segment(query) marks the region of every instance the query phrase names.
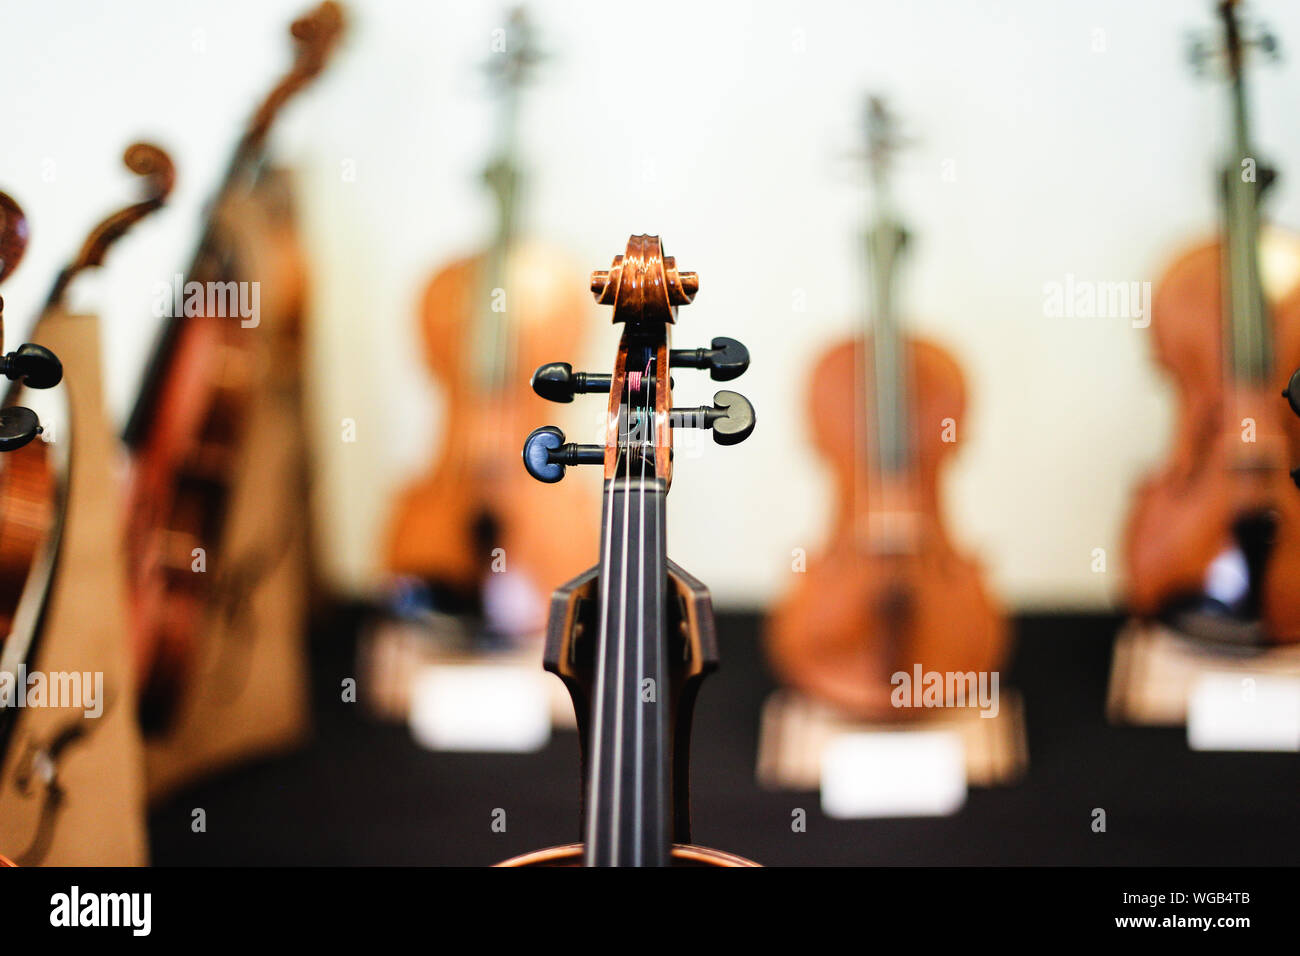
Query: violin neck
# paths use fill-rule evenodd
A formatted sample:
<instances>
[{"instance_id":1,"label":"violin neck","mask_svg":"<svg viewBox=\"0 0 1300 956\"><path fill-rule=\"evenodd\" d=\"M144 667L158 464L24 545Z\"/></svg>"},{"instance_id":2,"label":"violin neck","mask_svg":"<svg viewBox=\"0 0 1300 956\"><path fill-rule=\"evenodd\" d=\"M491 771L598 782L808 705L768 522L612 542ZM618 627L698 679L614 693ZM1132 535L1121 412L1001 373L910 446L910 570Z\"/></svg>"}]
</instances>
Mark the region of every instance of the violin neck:
<instances>
[{"instance_id":1,"label":"violin neck","mask_svg":"<svg viewBox=\"0 0 1300 956\"><path fill-rule=\"evenodd\" d=\"M600 624L592 701L584 863L595 866L662 866L670 864L672 828L670 721L670 669L667 651L667 562L665 546L665 483L651 474L620 476L606 482L600 586Z\"/></svg>"},{"instance_id":2,"label":"violin neck","mask_svg":"<svg viewBox=\"0 0 1300 956\"><path fill-rule=\"evenodd\" d=\"M242 186L253 187L266 163L262 139L253 140L246 136L241 138L235 149L219 184L206 209L202 230L184 276L185 282L215 280L221 277L212 274L217 242L219 214L224 204ZM170 315L165 321L147 361L141 385L124 430L123 439L129 448L137 448L144 441L154 417L154 411L177 344L185 317L181 315Z\"/></svg>"},{"instance_id":3,"label":"violin neck","mask_svg":"<svg viewBox=\"0 0 1300 956\"><path fill-rule=\"evenodd\" d=\"M878 467L886 474L897 474L907 467L909 448L908 436L907 377L904 342L894 302L895 272L906 240L906 233L884 205L867 236L867 252L871 308L870 365L863 380L872 383L875 458Z\"/></svg>"},{"instance_id":4,"label":"violin neck","mask_svg":"<svg viewBox=\"0 0 1300 956\"><path fill-rule=\"evenodd\" d=\"M1271 379L1273 362L1270 322L1259 267L1260 220L1259 200L1265 174L1257 161L1251 144L1248 105L1235 19L1229 16L1230 108L1232 119L1231 150L1223 178L1224 194L1223 290L1224 346L1227 365L1236 381L1260 385Z\"/></svg>"},{"instance_id":5,"label":"violin neck","mask_svg":"<svg viewBox=\"0 0 1300 956\"><path fill-rule=\"evenodd\" d=\"M517 160L517 126L519 91L512 86L503 93L500 116L497 149L484 174L496 202L497 219L492 241L485 255L479 290L480 307L472 312L478 320L474 332L468 340L473 353L468 357L472 367L477 369L480 387L486 392L496 392L513 381L512 327L509 310L500 298L505 287L510 253L515 239L521 177Z\"/></svg>"}]
</instances>

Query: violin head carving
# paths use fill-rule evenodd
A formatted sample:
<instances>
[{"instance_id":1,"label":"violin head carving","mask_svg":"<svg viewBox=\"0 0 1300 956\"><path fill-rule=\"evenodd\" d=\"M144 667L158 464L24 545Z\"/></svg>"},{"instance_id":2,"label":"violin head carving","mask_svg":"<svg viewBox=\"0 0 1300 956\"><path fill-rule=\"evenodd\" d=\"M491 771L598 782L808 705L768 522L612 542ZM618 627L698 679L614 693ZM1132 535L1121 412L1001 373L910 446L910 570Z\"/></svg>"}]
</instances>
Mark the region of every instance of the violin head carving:
<instances>
[{"instance_id":1,"label":"violin head carving","mask_svg":"<svg viewBox=\"0 0 1300 956\"><path fill-rule=\"evenodd\" d=\"M1188 48L1188 60L1195 74L1201 76L1211 73L1217 65L1230 79L1240 75L1248 52L1257 51L1270 61L1277 62L1281 57L1278 41L1274 33L1264 24L1252 24L1248 29L1239 17L1239 0L1221 0L1216 5L1222 25L1222 38L1195 35L1191 37Z\"/></svg>"},{"instance_id":2,"label":"violin head carving","mask_svg":"<svg viewBox=\"0 0 1300 956\"><path fill-rule=\"evenodd\" d=\"M7 193L0 192L0 281L6 279L17 267L25 252L29 237L29 229L27 220L21 208Z\"/></svg>"},{"instance_id":3,"label":"violin head carving","mask_svg":"<svg viewBox=\"0 0 1300 956\"><path fill-rule=\"evenodd\" d=\"M511 10L503 35L504 48L496 52L487 62L487 71L492 83L508 91L517 90L525 84L536 66L548 58L536 44L536 31L523 6Z\"/></svg>"},{"instance_id":4,"label":"violin head carving","mask_svg":"<svg viewBox=\"0 0 1300 956\"><path fill-rule=\"evenodd\" d=\"M672 477L672 429L683 427L710 428L717 444L736 444L752 433L755 419L752 405L736 391L718 391L711 406L672 408L672 368L708 369L714 381L734 379L747 370L749 359L747 348L733 338L715 338L710 349L671 350L668 337L680 307L692 303L699 289L698 274L679 270L674 257L665 255L659 236L635 235L629 238L624 254L615 257L609 269L592 272L590 288L598 304L613 306L612 321L625 326L612 375L574 372L568 363L549 363L538 368L531 383L536 394L551 401L569 402L577 392L609 392L604 445L566 444L563 433L552 425L536 429L524 443L524 464L530 475L546 483L561 480L568 465L604 463L606 481L622 472L643 471L669 484Z\"/></svg>"},{"instance_id":5,"label":"violin head carving","mask_svg":"<svg viewBox=\"0 0 1300 956\"><path fill-rule=\"evenodd\" d=\"M346 26L342 6L332 0L327 0L291 24L290 32L296 48L293 66L266 98L250 123L244 139L243 149L259 149L280 110L291 97L321 73L337 45Z\"/></svg>"},{"instance_id":6,"label":"violin head carving","mask_svg":"<svg viewBox=\"0 0 1300 956\"><path fill-rule=\"evenodd\" d=\"M598 304L614 306L612 321L616 323L647 323L654 322L675 323L679 306L690 304L697 294L699 285L697 273L678 271L674 257L664 255L659 237L641 235L631 237L624 255L616 256L610 269L593 271L591 278L591 290Z\"/></svg>"},{"instance_id":7,"label":"violin head carving","mask_svg":"<svg viewBox=\"0 0 1300 956\"><path fill-rule=\"evenodd\" d=\"M59 305L72 280L84 269L101 266L110 247L137 223L164 205L175 185L175 169L172 161L165 151L151 143L139 142L129 146L122 160L130 171L144 180L144 198L107 217L91 231L77 255L61 272L46 303L47 310Z\"/></svg>"}]
</instances>

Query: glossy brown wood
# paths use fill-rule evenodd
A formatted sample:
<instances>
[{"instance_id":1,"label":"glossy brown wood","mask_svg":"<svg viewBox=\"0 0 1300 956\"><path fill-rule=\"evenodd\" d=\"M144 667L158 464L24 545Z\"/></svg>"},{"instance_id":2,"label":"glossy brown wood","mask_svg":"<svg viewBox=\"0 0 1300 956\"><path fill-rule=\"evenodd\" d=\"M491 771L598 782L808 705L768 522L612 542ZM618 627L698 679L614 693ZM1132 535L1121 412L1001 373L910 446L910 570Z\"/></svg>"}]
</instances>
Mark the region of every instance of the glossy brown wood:
<instances>
[{"instance_id":1,"label":"glossy brown wood","mask_svg":"<svg viewBox=\"0 0 1300 956\"><path fill-rule=\"evenodd\" d=\"M965 401L961 369L946 351L921 339L905 338L904 353L910 370L912 418L910 468L885 480L877 478L874 444L858 440L871 405L860 369L869 367L870 341L852 340L837 344L823 356L813 371L809 410L813 441L833 474L836 504L830 541L822 553L813 558L769 618L766 648L772 667L783 682L854 715L869 719L903 719L918 712L890 706L890 675L921 665L925 671L956 672L997 670L1006 655L1008 635L1002 613L984 586L978 564L956 551L943 525L938 490L940 467L958 443L943 441L946 418L956 422L960 439Z\"/></svg>"},{"instance_id":2,"label":"glossy brown wood","mask_svg":"<svg viewBox=\"0 0 1300 956\"><path fill-rule=\"evenodd\" d=\"M47 443L38 439L19 449L0 456L0 644L12 632L19 603L26 589L39 551L54 527L57 515L57 479Z\"/></svg>"},{"instance_id":3,"label":"glossy brown wood","mask_svg":"<svg viewBox=\"0 0 1300 956\"><path fill-rule=\"evenodd\" d=\"M29 227L24 213L15 200L4 192L0 192L0 281L4 280L16 269L24 254L29 240Z\"/></svg>"},{"instance_id":4,"label":"glossy brown wood","mask_svg":"<svg viewBox=\"0 0 1300 956\"><path fill-rule=\"evenodd\" d=\"M268 554L258 556L222 554L225 517L254 387L265 375L293 377L293 370L270 368L271 356L286 352L276 345L299 334L306 273L283 180L263 175L244 190L236 182L258 158L270 127L284 105L322 71L343 30L342 8L326 1L291 26L296 51L293 66L266 97L243 133L232 172L210 215L203 247L185 282L257 282L260 295L258 325L244 328L238 316L199 314L172 321L132 423L144 408L139 433L133 436L126 533L133 641L143 717L148 730L166 727L192 674L198 632L216 597L236 586L246 565L262 567L288 546L268 529ZM194 570L200 548L207 571Z\"/></svg>"},{"instance_id":5,"label":"glossy brown wood","mask_svg":"<svg viewBox=\"0 0 1300 956\"><path fill-rule=\"evenodd\" d=\"M595 561L598 532L588 504L589 490L576 480L547 487L531 479L520 465L519 444L534 423L549 414L551 405L534 394L528 382L534 369L558 355L578 352L589 305L572 264L543 244L523 242L513 247L506 266L510 321L513 329L511 354L501 386L484 389L467 359L478 314L482 311L484 255L462 258L437 271L428 285L420 310L425 362L445 394L443 437L436 461L427 473L399 495L387 535L386 564L392 571L442 583L462 592L474 591L489 571L494 547L504 548L511 574L518 570L544 592L558 579L567 579ZM485 520L494 528L491 536L480 532ZM539 616L533 625L539 630L544 620Z\"/></svg>"},{"instance_id":6,"label":"glossy brown wood","mask_svg":"<svg viewBox=\"0 0 1300 956\"><path fill-rule=\"evenodd\" d=\"M674 844L671 857L673 867L760 867L757 863L733 854L693 845ZM583 844L576 843L553 847L517 856L496 864L497 867L581 867L583 863Z\"/></svg>"},{"instance_id":7,"label":"glossy brown wood","mask_svg":"<svg viewBox=\"0 0 1300 956\"><path fill-rule=\"evenodd\" d=\"M1161 278L1152 301L1152 332L1157 363L1171 376L1177 390L1178 420L1166 463L1137 488L1125 535L1129 606L1138 616L1155 617L1176 596L1202 588L1210 562L1232 544L1232 525L1240 514L1258 510L1276 518L1276 537L1262 584L1261 624L1266 638L1279 643L1300 642L1300 499L1287 471L1300 457L1300 425L1279 396L1292 370L1300 366L1300 270L1293 269L1280 283L1264 284L1270 308L1274 357L1272 380L1258 386L1234 384L1224 367L1220 241L1201 242L1174 261ZM1278 231L1265 237L1264 248L1280 252L1280 259L1300 263L1300 237ZM1255 422L1255 442L1243 442L1243 419Z\"/></svg>"}]
</instances>

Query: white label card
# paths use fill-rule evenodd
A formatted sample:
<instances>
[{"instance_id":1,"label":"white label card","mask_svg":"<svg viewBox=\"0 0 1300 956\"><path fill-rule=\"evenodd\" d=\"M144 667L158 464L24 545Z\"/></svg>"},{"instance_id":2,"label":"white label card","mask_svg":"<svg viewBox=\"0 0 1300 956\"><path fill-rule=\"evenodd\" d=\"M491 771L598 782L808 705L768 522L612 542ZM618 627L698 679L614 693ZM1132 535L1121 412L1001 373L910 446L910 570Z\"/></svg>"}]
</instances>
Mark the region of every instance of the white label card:
<instances>
[{"instance_id":1,"label":"white label card","mask_svg":"<svg viewBox=\"0 0 1300 956\"><path fill-rule=\"evenodd\" d=\"M429 750L495 752L534 752L548 744L551 728L551 696L548 675L532 665L470 665L430 665L419 670L413 680L409 725L415 741Z\"/></svg>"},{"instance_id":2,"label":"white label card","mask_svg":"<svg viewBox=\"0 0 1300 956\"><path fill-rule=\"evenodd\" d=\"M1300 677L1219 672L1205 674L1194 684L1188 698L1187 719L1188 746L1193 750L1212 751L1300 751Z\"/></svg>"},{"instance_id":3,"label":"white label card","mask_svg":"<svg viewBox=\"0 0 1300 956\"><path fill-rule=\"evenodd\" d=\"M823 750L821 770L821 805L826 816L842 819L877 817L948 816L962 807L966 798L966 778L964 744L959 734L949 731L850 732L833 738Z\"/></svg>"}]
</instances>

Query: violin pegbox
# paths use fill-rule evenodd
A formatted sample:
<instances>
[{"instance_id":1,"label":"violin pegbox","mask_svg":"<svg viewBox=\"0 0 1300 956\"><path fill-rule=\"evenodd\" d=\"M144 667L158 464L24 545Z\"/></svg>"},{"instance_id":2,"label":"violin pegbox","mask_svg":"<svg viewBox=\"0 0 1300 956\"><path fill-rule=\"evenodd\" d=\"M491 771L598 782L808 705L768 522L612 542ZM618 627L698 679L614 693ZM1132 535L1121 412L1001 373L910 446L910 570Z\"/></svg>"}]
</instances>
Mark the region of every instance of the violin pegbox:
<instances>
[{"instance_id":1,"label":"violin pegbox","mask_svg":"<svg viewBox=\"0 0 1300 956\"><path fill-rule=\"evenodd\" d=\"M707 369L715 382L738 378L749 366L749 353L743 344L731 338L715 337L708 348L674 350L670 346L670 333L680 307L692 303L700 287L697 273L680 271L673 257L665 255L659 237L635 234L629 240L624 254L615 257L609 270L593 271L590 288L598 304L613 306L612 321L624 326L612 374L574 372L567 362L548 363L536 369L531 382L536 395L551 401L571 403L575 394L598 392L609 394L604 445L580 445L565 442L563 433L553 425L536 429L528 436L523 449L524 466L533 477L546 482L560 481L568 465L604 463L607 481L635 463L666 483L672 482L672 429L683 427L709 428L717 444L737 444L752 433L756 416L749 401L735 391L718 391L711 406L672 408L671 397L673 368Z\"/></svg>"}]
</instances>

